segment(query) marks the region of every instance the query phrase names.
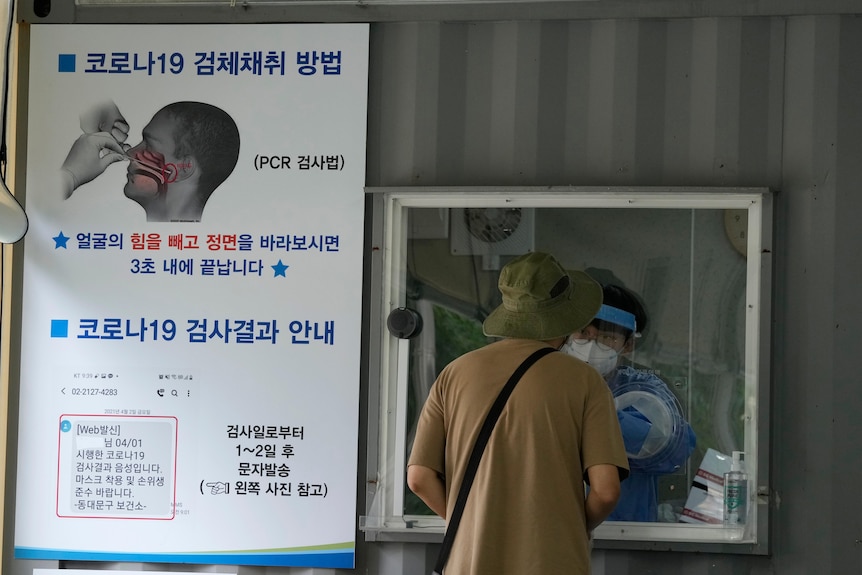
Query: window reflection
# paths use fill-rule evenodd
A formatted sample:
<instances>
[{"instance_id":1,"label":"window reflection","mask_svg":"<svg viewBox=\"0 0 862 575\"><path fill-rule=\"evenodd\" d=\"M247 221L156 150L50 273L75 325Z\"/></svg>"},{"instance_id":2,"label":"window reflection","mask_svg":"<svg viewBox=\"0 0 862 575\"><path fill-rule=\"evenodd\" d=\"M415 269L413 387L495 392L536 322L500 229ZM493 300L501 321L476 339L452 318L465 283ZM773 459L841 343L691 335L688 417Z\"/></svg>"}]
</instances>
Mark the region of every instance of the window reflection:
<instances>
[{"instance_id":1,"label":"window reflection","mask_svg":"<svg viewBox=\"0 0 862 575\"><path fill-rule=\"evenodd\" d=\"M482 334L481 321L499 303L496 285L500 267L515 256L535 249L552 253L568 268L587 270L599 283L620 285L639 295L648 316L647 326L624 355L624 363L661 379L698 439L692 453L678 468L662 472L656 481L656 509L651 520L678 522L694 475L708 448L725 454L744 449L745 384L744 380L746 263L744 254L735 249L725 230L725 209L663 209L525 208L518 211L478 208L439 209L409 208L406 268L408 305L423 314L424 332L410 341L409 394L407 400L407 452L411 445L418 412L438 372L451 360L490 341ZM406 489L404 514L410 515L431 513Z\"/></svg>"}]
</instances>

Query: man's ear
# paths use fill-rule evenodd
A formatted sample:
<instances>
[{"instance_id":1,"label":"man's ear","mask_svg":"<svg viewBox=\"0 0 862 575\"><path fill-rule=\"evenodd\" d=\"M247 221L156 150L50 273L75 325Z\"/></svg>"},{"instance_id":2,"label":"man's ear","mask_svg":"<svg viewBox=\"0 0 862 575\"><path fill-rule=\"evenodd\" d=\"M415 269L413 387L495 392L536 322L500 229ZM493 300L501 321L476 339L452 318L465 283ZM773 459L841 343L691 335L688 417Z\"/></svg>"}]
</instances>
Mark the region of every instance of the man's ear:
<instances>
[{"instance_id":1,"label":"man's ear","mask_svg":"<svg viewBox=\"0 0 862 575\"><path fill-rule=\"evenodd\" d=\"M634 343L635 337L633 333L632 335L627 338L623 348L620 353L623 354L627 354L631 353L634 349Z\"/></svg>"},{"instance_id":2,"label":"man's ear","mask_svg":"<svg viewBox=\"0 0 862 575\"><path fill-rule=\"evenodd\" d=\"M169 174L169 181L176 182L184 181L197 174L199 171L196 160L191 154L180 159L175 163L166 165L165 169Z\"/></svg>"}]
</instances>

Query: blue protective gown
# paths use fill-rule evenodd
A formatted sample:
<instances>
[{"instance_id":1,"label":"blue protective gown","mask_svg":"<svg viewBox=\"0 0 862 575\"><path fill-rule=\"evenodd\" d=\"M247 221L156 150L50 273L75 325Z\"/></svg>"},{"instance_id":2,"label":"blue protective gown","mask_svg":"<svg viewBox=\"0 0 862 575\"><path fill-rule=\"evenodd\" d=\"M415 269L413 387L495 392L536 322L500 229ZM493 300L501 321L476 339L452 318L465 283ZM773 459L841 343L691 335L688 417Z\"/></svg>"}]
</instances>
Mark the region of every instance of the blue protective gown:
<instances>
[{"instance_id":1,"label":"blue protective gown","mask_svg":"<svg viewBox=\"0 0 862 575\"><path fill-rule=\"evenodd\" d=\"M630 454L637 454L652 426L648 418L632 406L618 411L618 416L631 470L628 478L622 482L620 500L608 519L612 521L657 521L658 516L657 507L658 481L659 476L674 472L684 464L693 450L696 442L696 436L681 412L678 402L663 380L651 372L622 365L616 369L608 384L615 397L632 390L652 393L669 407L673 415L674 422L671 440L661 451L645 458L632 458Z\"/></svg>"}]
</instances>

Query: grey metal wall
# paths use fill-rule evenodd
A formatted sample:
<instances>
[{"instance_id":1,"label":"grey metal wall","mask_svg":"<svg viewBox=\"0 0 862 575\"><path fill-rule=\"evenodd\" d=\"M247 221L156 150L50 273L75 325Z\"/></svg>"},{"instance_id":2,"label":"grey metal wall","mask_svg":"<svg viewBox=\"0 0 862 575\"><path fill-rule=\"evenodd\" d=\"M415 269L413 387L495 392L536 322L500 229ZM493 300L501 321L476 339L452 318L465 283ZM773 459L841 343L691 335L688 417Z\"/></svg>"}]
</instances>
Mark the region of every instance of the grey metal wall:
<instances>
[{"instance_id":1,"label":"grey metal wall","mask_svg":"<svg viewBox=\"0 0 862 575\"><path fill-rule=\"evenodd\" d=\"M773 504L772 555L759 557L650 551L594 551L594 574L791 575L858 573L862 558L862 376L857 375L856 359L862 352L862 298L857 293L862 279L862 77L862 21L853 16L770 16L624 20L620 19L447 23L441 20L372 23L372 40L367 185L688 185L769 186L780 191L777 204L775 255L772 418ZM418 575L430 572L437 546L412 543L359 543L357 572L384 575ZM259 568L239 568L239 574L334 575L334 570ZM178 570L182 565L68 565L95 569ZM29 573L34 566L51 567L57 563L3 562L11 573ZM224 572L224 567L186 567L190 571ZM705 3L686 3L692 13Z\"/></svg>"},{"instance_id":2,"label":"grey metal wall","mask_svg":"<svg viewBox=\"0 0 862 575\"><path fill-rule=\"evenodd\" d=\"M804 16L796 17L460 23L384 23L372 27L368 184L372 186L439 185L693 185L770 186L778 191L775 244L772 437L774 502L771 557L638 551L594 551L594 574L822 574L859 573L862 560L862 380L855 360L862 350L862 295L862 189L862 20L852 16ZM368 572L424 574L436 547L395 543L369 550L388 567Z\"/></svg>"}]
</instances>

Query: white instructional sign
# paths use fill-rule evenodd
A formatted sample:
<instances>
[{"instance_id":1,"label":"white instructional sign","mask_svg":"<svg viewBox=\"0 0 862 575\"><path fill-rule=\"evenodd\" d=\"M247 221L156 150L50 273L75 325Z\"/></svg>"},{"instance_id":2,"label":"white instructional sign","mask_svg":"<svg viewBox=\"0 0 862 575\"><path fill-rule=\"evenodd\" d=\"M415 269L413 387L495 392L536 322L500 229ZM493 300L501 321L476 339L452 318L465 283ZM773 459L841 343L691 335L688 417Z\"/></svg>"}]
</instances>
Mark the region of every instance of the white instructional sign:
<instances>
[{"instance_id":1,"label":"white instructional sign","mask_svg":"<svg viewBox=\"0 0 862 575\"><path fill-rule=\"evenodd\" d=\"M31 25L26 198L30 227L24 243L20 418L15 537L16 558L352 568L355 540L368 40L367 24L299 25Z\"/></svg>"}]
</instances>

